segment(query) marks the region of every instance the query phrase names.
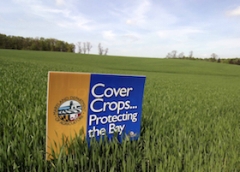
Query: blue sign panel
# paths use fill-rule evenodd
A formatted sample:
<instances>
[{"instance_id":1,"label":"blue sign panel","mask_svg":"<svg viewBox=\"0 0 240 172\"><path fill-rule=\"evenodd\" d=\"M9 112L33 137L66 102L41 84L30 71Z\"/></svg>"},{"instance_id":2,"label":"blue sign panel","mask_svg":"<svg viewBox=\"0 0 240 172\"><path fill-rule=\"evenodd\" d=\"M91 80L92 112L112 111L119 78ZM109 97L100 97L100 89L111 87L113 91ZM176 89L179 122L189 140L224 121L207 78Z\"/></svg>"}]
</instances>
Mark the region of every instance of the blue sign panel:
<instances>
[{"instance_id":1,"label":"blue sign panel","mask_svg":"<svg viewBox=\"0 0 240 172\"><path fill-rule=\"evenodd\" d=\"M146 77L144 76L138 76L116 75L92 74L91 73L88 105L87 126L87 140L94 138L98 139L106 135L110 139L116 134L117 134L120 142L127 134L132 141L138 138L140 134L140 130L142 110L142 104L143 98L144 88Z\"/></svg>"}]
</instances>

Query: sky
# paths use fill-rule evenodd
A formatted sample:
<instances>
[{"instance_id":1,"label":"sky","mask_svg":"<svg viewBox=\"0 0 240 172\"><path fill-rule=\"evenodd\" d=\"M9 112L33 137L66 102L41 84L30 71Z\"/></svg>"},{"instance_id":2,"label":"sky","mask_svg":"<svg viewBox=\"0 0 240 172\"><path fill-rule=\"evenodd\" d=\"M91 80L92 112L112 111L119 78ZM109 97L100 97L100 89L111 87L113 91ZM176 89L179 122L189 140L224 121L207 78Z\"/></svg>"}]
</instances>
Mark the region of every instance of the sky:
<instances>
[{"instance_id":1,"label":"sky","mask_svg":"<svg viewBox=\"0 0 240 172\"><path fill-rule=\"evenodd\" d=\"M213 52L221 58L231 58L240 57L240 0L35 0L0 0L0 33L10 35L37 38L35 37L53 38L75 44L79 42L90 42L93 46L90 52L92 54L98 54L98 45L100 42L104 49L108 47L108 55L143 57L164 58L170 52L176 50L178 54L183 52L185 56L188 56L190 51L193 51L193 56L200 58L209 58Z\"/></svg>"}]
</instances>

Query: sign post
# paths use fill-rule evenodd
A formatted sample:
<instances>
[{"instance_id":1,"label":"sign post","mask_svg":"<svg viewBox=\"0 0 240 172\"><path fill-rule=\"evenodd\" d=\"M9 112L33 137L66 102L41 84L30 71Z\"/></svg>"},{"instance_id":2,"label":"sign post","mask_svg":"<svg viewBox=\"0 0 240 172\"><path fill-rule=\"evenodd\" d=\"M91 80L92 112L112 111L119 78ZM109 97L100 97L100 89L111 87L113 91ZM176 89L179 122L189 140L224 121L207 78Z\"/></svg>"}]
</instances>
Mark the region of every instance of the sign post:
<instances>
[{"instance_id":1,"label":"sign post","mask_svg":"<svg viewBox=\"0 0 240 172\"><path fill-rule=\"evenodd\" d=\"M54 151L58 152L57 147L53 148L55 144L62 145L62 134L66 137L73 137L82 129L87 142L92 138L98 140L102 137L107 136L110 140L117 132L120 142L123 136L127 135L131 140L135 140L139 137L142 111L142 105L145 81L147 77L143 76L122 75L104 74L78 73L70 72L49 72L48 75L47 115L46 128L46 159L50 159L51 149L55 149Z\"/></svg>"}]
</instances>

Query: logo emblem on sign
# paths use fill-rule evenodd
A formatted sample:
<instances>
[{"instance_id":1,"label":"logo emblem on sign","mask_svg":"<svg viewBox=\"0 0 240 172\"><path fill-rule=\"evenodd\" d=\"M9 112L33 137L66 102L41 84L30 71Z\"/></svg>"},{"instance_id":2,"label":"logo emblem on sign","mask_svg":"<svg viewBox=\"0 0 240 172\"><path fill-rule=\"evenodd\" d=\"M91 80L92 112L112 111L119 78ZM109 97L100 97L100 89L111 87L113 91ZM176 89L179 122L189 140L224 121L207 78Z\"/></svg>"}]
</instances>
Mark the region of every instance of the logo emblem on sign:
<instances>
[{"instance_id":1,"label":"logo emblem on sign","mask_svg":"<svg viewBox=\"0 0 240 172\"><path fill-rule=\"evenodd\" d=\"M59 101L62 103L57 104L55 108L56 110L54 114L56 119L56 121L60 122L61 124L66 125L74 124L81 119L83 115L84 107L83 101L79 100L81 99L76 100L72 99L68 100L66 98L62 100L67 100L65 101Z\"/></svg>"}]
</instances>

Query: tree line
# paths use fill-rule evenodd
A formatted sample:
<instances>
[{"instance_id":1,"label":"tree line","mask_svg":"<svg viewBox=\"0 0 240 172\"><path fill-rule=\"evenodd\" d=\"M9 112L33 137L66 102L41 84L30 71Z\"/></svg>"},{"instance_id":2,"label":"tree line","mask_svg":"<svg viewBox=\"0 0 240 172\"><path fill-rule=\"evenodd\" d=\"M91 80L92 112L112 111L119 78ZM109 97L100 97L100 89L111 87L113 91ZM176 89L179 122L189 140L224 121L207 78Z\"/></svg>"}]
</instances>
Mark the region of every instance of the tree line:
<instances>
[{"instance_id":1,"label":"tree line","mask_svg":"<svg viewBox=\"0 0 240 172\"><path fill-rule=\"evenodd\" d=\"M199 60L200 60L212 62L223 63L231 64L240 65L240 58L235 57L237 58L223 59L223 58L221 59L216 53L212 53L209 58L197 58L193 56L193 51L190 51L189 55L185 56L183 52L182 52L178 54L176 50L173 50L173 51L167 54L166 58L181 59Z\"/></svg>"},{"instance_id":2,"label":"tree line","mask_svg":"<svg viewBox=\"0 0 240 172\"><path fill-rule=\"evenodd\" d=\"M90 42L85 42L81 43L83 42L78 42L77 45L78 49L78 53L83 54L89 53L93 46L92 45ZM101 44L100 42L98 45L98 54L101 55L107 55L108 51L108 48L104 49Z\"/></svg>"},{"instance_id":3,"label":"tree line","mask_svg":"<svg viewBox=\"0 0 240 172\"><path fill-rule=\"evenodd\" d=\"M75 45L71 43L69 43L59 40L52 38L44 39L46 38L40 37L42 38L37 37L35 38L27 37L27 38L19 36L10 36L3 34L0 33L0 49L8 49L27 50L31 50L50 51L69 52L75 52Z\"/></svg>"}]
</instances>

